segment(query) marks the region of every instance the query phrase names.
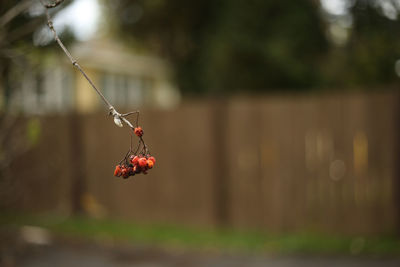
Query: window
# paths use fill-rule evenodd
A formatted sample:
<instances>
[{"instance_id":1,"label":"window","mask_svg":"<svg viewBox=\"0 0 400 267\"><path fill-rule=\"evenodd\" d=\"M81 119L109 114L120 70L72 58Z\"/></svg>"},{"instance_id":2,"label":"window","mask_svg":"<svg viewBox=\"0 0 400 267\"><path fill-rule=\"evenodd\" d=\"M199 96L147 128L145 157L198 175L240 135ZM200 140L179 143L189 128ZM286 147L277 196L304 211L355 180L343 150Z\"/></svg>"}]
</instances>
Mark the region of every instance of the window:
<instances>
[{"instance_id":1,"label":"window","mask_svg":"<svg viewBox=\"0 0 400 267\"><path fill-rule=\"evenodd\" d=\"M103 92L106 97L111 103L117 107L124 108L131 108L136 106L140 106L145 100L144 93L145 89L148 89L144 87L144 81L140 77L136 76L109 73L105 73L102 75L102 79L101 83Z\"/></svg>"}]
</instances>

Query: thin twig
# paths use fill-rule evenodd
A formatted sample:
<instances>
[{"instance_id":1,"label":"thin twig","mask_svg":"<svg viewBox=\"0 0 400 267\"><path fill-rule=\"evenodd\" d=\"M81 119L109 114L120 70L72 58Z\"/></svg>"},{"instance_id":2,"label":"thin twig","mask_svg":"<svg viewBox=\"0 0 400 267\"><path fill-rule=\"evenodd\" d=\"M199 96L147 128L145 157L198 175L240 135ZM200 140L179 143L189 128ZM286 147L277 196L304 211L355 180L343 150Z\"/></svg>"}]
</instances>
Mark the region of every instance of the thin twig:
<instances>
[{"instance_id":1,"label":"thin twig","mask_svg":"<svg viewBox=\"0 0 400 267\"><path fill-rule=\"evenodd\" d=\"M72 56L68 50L64 45L58 36L58 35L54 27L53 22L49 14L48 9L56 6L62 2L62 1L56 2L58 3L57 5L53 5L50 7L48 7L41 1L44 6L46 7L45 11L47 19L47 24L50 30L53 32L54 38L58 44L60 46L71 62L73 66L75 66L82 74L90 84L92 87L102 99L108 107L111 110L112 106L102 93L99 91L91 80L79 65L75 59Z\"/></svg>"},{"instance_id":2,"label":"thin twig","mask_svg":"<svg viewBox=\"0 0 400 267\"><path fill-rule=\"evenodd\" d=\"M64 1L65 0L57 0L52 3L48 3L46 4L41 1L43 5L47 8L52 8L56 7Z\"/></svg>"},{"instance_id":3,"label":"thin twig","mask_svg":"<svg viewBox=\"0 0 400 267\"><path fill-rule=\"evenodd\" d=\"M121 114L121 117L126 117L131 115L136 114L136 118L135 123L136 127L138 127L139 117L139 113L140 115L139 111L131 111L133 112L124 113L126 114Z\"/></svg>"},{"instance_id":4,"label":"thin twig","mask_svg":"<svg viewBox=\"0 0 400 267\"><path fill-rule=\"evenodd\" d=\"M138 111L128 113L124 114L119 113L115 108L106 98L101 92L95 85L78 63L72 56L71 54L61 41L54 27L53 22L49 13L48 10L49 9L56 7L61 4L65 0L57 0L52 3L44 3L43 0L39 0L45 9L47 20L47 24L49 28L53 33L55 40L64 52L71 62L74 67L76 67L85 78L107 106L109 110L109 115L113 116L115 124L121 127L123 122L129 126L130 128L134 129L134 127L130 121L125 118L127 116L134 113L138 113Z\"/></svg>"}]
</instances>

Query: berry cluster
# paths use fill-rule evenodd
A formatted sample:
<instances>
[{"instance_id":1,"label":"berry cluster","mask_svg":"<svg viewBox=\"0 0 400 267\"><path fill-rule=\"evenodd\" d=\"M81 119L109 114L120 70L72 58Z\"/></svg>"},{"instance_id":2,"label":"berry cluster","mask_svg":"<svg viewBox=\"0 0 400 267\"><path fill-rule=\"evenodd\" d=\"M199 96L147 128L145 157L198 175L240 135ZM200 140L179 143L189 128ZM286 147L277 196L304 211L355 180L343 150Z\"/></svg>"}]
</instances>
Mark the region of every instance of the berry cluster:
<instances>
[{"instance_id":1,"label":"berry cluster","mask_svg":"<svg viewBox=\"0 0 400 267\"><path fill-rule=\"evenodd\" d=\"M135 175L140 173L147 174L148 170L153 168L157 160L152 156L151 156L149 151L142 137L143 135L143 131L141 127L138 126L133 129L135 135L139 137L139 142L138 146L134 152L131 147L128 152L125 156L115 168L114 172L114 176L119 177L128 178Z\"/></svg>"},{"instance_id":2,"label":"berry cluster","mask_svg":"<svg viewBox=\"0 0 400 267\"><path fill-rule=\"evenodd\" d=\"M136 174L142 173L147 174L148 169L152 169L155 164L156 161L154 157L149 155L145 156L142 155L138 156L134 155L130 155L129 158L128 162L123 163L125 164L120 164L116 166L114 172L114 176L119 177L127 178Z\"/></svg>"}]
</instances>

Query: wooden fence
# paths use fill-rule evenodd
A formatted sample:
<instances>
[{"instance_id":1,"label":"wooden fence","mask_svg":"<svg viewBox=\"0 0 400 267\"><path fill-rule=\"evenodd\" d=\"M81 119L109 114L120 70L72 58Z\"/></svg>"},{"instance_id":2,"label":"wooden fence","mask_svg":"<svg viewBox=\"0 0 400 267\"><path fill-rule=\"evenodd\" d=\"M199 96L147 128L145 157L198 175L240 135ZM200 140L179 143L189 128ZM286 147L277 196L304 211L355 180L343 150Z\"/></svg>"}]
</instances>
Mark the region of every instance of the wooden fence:
<instances>
[{"instance_id":1,"label":"wooden fence","mask_svg":"<svg viewBox=\"0 0 400 267\"><path fill-rule=\"evenodd\" d=\"M399 211L398 156L399 96L393 92L376 94L341 94L317 96L268 96L256 98L239 97L223 100L185 101L179 108L172 110L142 110L140 122L145 131L145 138L157 160L156 167L146 176L136 176L126 181L112 176L114 166L123 156L129 147L129 130L117 128L103 113L86 115L44 116L40 118L42 127L41 141L37 146L14 163L12 176L1 181L0 195L3 208L64 214L82 209L91 215L130 219L141 222L161 222L212 227L222 225L238 228L256 228L274 232L297 231L321 231L335 233L364 234L394 232L398 227Z\"/></svg>"}]
</instances>

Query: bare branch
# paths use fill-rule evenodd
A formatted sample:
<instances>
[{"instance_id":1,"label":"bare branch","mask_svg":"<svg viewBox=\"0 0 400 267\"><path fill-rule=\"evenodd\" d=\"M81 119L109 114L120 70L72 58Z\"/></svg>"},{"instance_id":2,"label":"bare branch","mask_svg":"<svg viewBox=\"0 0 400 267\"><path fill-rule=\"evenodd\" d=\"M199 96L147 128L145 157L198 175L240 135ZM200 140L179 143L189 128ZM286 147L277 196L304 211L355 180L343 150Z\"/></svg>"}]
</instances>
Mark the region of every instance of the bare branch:
<instances>
[{"instance_id":1,"label":"bare branch","mask_svg":"<svg viewBox=\"0 0 400 267\"><path fill-rule=\"evenodd\" d=\"M92 81L78 63L72 56L68 50L64 45L60 39L53 25L53 22L49 14L48 10L57 6L63 2L63 0L57 0L51 4L47 4L40 0L45 9L45 13L47 18L47 24L49 28L53 33L55 40L64 52L71 62L74 67L76 67L89 83L96 92L101 98L108 108L109 110L109 115L113 116L114 122L117 126L122 127L124 123L130 127L134 131L135 127L126 117L133 114L136 114L136 128L138 124L139 111L135 111L122 114L117 111L94 84ZM146 155L149 151L143 139L141 135L139 138L139 147L141 142L144 149Z\"/></svg>"},{"instance_id":2,"label":"bare branch","mask_svg":"<svg viewBox=\"0 0 400 267\"><path fill-rule=\"evenodd\" d=\"M17 16L28 8L31 4L32 0L27 0L20 2L11 8L1 17L0 18L0 27L3 27L15 17Z\"/></svg>"},{"instance_id":3,"label":"bare branch","mask_svg":"<svg viewBox=\"0 0 400 267\"><path fill-rule=\"evenodd\" d=\"M41 0L40 1L45 8L45 11L47 19L47 24L49 28L53 33L54 37L55 40L62 49L67 56L71 62L73 66L77 68L89 83L96 92L101 98L107 106L113 116L117 115L115 109L100 91L94 84L84 71L77 62L72 56L68 50L64 45L58 36L58 35L53 25L53 22L49 14L48 9L56 6L62 3L64 1L57 1L49 7ZM120 117L119 113L118 114Z\"/></svg>"}]
</instances>

